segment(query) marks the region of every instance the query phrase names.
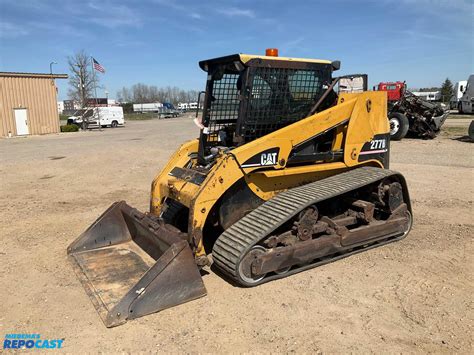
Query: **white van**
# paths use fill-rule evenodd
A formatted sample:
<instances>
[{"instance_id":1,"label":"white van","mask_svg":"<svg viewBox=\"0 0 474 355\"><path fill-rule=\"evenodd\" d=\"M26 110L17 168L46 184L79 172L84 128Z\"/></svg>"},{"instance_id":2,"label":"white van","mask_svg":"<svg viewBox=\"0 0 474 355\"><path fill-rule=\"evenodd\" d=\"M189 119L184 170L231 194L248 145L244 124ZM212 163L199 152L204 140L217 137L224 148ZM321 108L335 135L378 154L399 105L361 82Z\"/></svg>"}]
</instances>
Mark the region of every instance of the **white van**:
<instances>
[{"instance_id":1,"label":"white van","mask_svg":"<svg viewBox=\"0 0 474 355\"><path fill-rule=\"evenodd\" d=\"M97 126L105 127L109 126L113 128L124 125L125 123L123 111L122 107L117 106L115 107L97 107L85 109L85 110L81 115L69 117L68 122L71 122L80 126L83 128L94 127L99 127Z\"/></svg>"},{"instance_id":2,"label":"white van","mask_svg":"<svg viewBox=\"0 0 474 355\"><path fill-rule=\"evenodd\" d=\"M453 95L450 100L450 109L455 110L453 109L458 109L458 104L462 96L467 84L467 80L463 80L456 83L453 89Z\"/></svg>"},{"instance_id":3,"label":"white van","mask_svg":"<svg viewBox=\"0 0 474 355\"><path fill-rule=\"evenodd\" d=\"M458 104L458 109L459 113L474 113L474 75L471 74L468 80L462 96Z\"/></svg>"}]
</instances>

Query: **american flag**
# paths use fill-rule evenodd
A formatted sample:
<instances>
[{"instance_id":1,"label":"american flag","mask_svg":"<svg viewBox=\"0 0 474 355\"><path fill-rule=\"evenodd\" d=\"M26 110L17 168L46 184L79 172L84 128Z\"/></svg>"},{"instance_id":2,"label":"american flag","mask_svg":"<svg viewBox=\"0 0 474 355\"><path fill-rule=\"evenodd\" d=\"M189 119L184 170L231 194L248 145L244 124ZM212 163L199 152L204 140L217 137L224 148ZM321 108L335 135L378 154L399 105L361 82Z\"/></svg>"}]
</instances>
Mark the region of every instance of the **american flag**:
<instances>
[{"instance_id":1,"label":"american flag","mask_svg":"<svg viewBox=\"0 0 474 355\"><path fill-rule=\"evenodd\" d=\"M93 65L94 69L102 73L105 73L105 70L98 61L93 58L92 57L93 63Z\"/></svg>"}]
</instances>

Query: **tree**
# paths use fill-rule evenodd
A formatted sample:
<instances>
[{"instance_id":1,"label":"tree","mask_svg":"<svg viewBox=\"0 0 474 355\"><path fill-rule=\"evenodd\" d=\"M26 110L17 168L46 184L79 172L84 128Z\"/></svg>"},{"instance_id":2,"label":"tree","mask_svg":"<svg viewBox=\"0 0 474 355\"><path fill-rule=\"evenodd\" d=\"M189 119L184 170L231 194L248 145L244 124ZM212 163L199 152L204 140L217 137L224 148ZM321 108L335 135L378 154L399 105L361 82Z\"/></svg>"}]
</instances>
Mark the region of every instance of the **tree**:
<instances>
[{"instance_id":1,"label":"tree","mask_svg":"<svg viewBox=\"0 0 474 355\"><path fill-rule=\"evenodd\" d=\"M71 74L69 80L70 87L68 91L68 95L70 99L77 101L80 103L81 108L85 107L87 98L93 97L94 87L97 83L98 79L92 72L90 57L83 49L72 56L68 56L68 63ZM94 78L96 81L94 84Z\"/></svg>"},{"instance_id":2,"label":"tree","mask_svg":"<svg viewBox=\"0 0 474 355\"><path fill-rule=\"evenodd\" d=\"M130 102L125 102L127 103L123 103L120 105L123 109L123 112L126 113L133 113L133 104Z\"/></svg>"},{"instance_id":3,"label":"tree","mask_svg":"<svg viewBox=\"0 0 474 355\"><path fill-rule=\"evenodd\" d=\"M148 86L144 84L140 83L133 85L131 89L132 92L133 102L140 103L147 103L151 102L151 100L149 92L150 91Z\"/></svg>"},{"instance_id":4,"label":"tree","mask_svg":"<svg viewBox=\"0 0 474 355\"><path fill-rule=\"evenodd\" d=\"M165 87L159 88L156 86L149 86L142 83L138 83L129 88L124 87L117 92L117 101L124 103L129 103L131 102L136 103L169 102L176 105L180 102L196 102L199 91L193 90L183 90L177 87Z\"/></svg>"},{"instance_id":5,"label":"tree","mask_svg":"<svg viewBox=\"0 0 474 355\"><path fill-rule=\"evenodd\" d=\"M410 89L410 91L428 92L434 92L442 90L439 88L441 87L427 87L425 88L421 88L417 90L415 89Z\"/></svg>"},{"instance_id":6,"label":"tree","mask_svg":"<svg viewBox=\"0 0 474 355\"><path fill-rule=\"evenodd\" d=\"M453 85L449 78L446 78L446 79L442 85L441 88L441 98L442 102L446 103L449 102L454 93Z\"/></svg>"},{"instance_id":7,"label":"tree","mask_svg":"<svg viewBox=\"0 0 474 355\"><path fill-rule=\"evenodd\" d=\"M132 98L129 88L123 87L122 89L118 91L116 96L118 101L123 103L127 103L133 101Z\"/></svg>"}]
</instances>

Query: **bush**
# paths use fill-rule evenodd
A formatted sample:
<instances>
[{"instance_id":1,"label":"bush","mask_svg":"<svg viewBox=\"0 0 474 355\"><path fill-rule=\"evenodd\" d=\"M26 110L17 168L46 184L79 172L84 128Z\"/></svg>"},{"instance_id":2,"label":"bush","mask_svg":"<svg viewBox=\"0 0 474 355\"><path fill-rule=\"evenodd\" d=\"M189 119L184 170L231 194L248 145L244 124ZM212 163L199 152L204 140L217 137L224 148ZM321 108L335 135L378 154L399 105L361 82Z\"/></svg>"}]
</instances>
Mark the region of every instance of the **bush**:
<instances>
[{"instance_id":1,"label":"bush","mask_svg":"<svg viewBox=\"0 0 474 355\"><path fill-rule=\"evenodd\" d=\"M77 125L73 124L69 125L64 125L60 127L61 132L76 132L80 129L79 128Z\"/></svg>"},{"instance_id":2,"label":"bush","mask_svg":"<svg viewBox=\"0 0 474 355\"><path fill-rule=\"evenodd\" d=\"M124 113L131 113L135 112L133 110L133 103L125 103L120 105L122 108Z\"/></svg>"},{"instance_id":3,"label":"bush","mask_svg":"<svg viewBox=\"0 0 474 355\"><path fill-rule=\"evenodd\" d=\"M156 113L146 112L148 113L138 113L124 114L125 121L126 120L148 120L159 117L160 116Z\"/></svg>"}]
</instances>

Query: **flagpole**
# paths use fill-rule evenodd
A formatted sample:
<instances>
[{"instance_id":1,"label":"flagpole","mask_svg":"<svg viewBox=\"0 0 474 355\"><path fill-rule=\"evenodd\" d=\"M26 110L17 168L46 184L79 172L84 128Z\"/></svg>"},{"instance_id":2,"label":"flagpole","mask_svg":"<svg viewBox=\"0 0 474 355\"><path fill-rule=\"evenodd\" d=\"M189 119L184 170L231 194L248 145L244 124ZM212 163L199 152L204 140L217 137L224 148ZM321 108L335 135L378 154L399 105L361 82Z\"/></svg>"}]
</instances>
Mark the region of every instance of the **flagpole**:
<instances>
[{"instance_id":1,"label":"flagpole","mask_svg":"<svg viewBox=\"0 0 474 355\"><path fill-rule=\"evenodd\" d=\"M96 77L94 65L94 60L92 56L91 57L91 67L93 76L94 88L95 101L96 103L97 113L98 121L99 131L101 131L100 112L99 107L98 109L97 92Z\"/></svg>"}]
</instances>

